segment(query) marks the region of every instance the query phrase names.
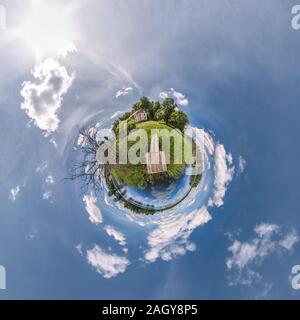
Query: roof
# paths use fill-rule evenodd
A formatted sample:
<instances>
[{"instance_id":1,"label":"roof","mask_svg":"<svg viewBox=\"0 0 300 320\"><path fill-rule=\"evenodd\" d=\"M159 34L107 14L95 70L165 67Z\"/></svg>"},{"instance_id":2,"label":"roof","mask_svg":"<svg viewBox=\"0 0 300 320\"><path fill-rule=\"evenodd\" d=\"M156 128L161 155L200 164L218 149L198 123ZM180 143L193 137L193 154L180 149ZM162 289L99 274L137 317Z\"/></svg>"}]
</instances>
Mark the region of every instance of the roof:
<instances>
[{"instance_id":1,"label":"roof","mask_svg":"<svg viewBox=\"0 0 300 320\"><path fill-rule=\"evenodd\" d=\"M143 109L139 109L133 113L129 118L133 117L135 115L142 112L145 113L147 112Z\"/></svg>"}]
</instances>

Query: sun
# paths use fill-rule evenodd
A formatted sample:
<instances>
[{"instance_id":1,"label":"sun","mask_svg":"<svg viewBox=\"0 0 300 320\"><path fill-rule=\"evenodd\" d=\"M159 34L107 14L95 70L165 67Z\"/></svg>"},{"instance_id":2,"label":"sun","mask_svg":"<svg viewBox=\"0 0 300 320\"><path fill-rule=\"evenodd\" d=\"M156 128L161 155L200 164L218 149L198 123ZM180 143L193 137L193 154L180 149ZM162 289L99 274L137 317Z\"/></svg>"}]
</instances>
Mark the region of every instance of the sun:
<instances>
[{"instance_id":1,"label":"sun","mask_svg":"<svg viewBox=\"0 0 300 320\"><path fill-rule=\"evenodd\" d=\"M51 1L39 0L31 0L31 9L28 15L19 30L19 34L29 45L34 51L37 56L42 56L46 54L60 54L65 55L67 52L76 50L73 42L74 38L74 31L71 16L71 12L56 4L48 3Z\"/></svg>"}]
</instances>

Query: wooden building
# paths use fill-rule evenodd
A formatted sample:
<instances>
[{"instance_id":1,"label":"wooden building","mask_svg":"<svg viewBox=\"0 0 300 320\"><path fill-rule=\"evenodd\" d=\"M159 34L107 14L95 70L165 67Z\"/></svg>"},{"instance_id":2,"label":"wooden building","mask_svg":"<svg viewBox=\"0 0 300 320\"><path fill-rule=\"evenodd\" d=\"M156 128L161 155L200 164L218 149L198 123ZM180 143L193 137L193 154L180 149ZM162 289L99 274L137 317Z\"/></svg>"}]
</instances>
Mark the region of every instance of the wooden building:
<instances>
[{"instance_id":1,"label":"wooden building","mask_svg":"<svg viewBox=\"0 0 300 320\"><path fill-rule=\"evenodd\" d=\"M148 118L147 113L145 110L141 109L138 110L131 115L130 118L131 120L132 118L136 121L134 122L140 122L147 121Z\"/></svg>"}]
</instances>

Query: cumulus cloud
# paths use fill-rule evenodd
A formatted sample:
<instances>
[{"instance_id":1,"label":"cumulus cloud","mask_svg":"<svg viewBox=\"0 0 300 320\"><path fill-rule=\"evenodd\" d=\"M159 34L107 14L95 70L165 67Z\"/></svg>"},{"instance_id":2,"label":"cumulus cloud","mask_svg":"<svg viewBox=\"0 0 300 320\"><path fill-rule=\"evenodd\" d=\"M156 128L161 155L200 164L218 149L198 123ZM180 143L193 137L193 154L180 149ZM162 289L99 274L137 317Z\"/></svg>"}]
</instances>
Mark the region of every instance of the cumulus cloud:
<instances>
[{"instance_id":1,"label":"cumulus cloud","mask_svg":"<svg viewBox=\"0 0 300 320\"><path fill-rule=\"evenodd\" d=\"M159 94L159 96L161 99L172 98L175 100L176 104L180 105L181 106L188 106L189 102L185 95L175 90L173 89L175 88L171 88L167 91L164 91Z\"/></svg>"},{"instance_id":2,"label":"cumulus cloud","mask_svg":"<svg viewBox=\"0 0 300 320\"><path fill-rule=\"evenodd\" d=\"M211 203L219 207L224 204L224 199L227 188L229 184L232 180L234 172L234 166L232 166L232 156L229 152L227 155L225 148L222 144L217 144L215 148L215 163L214 167L215 173L215 179L214 184L215 188L213 198Z\"/></svg>"},{"instance_id":3,"label":"cumulus cloud","mask_svg":"<svg viewBox=\"0 0 300 320\"><path fill-rule=\"evenodd\" d=\"M84 201L86 210L89 215L89 220L96 225L102 223L103 220L101 211L100 210L97 206L96 203L97 203L97 199L94 195L90 194L91 195L84 195L83 200Z\"/></svg>"},{"instance_id":4,"label":"cumulus cloud","mask_svg":"<svg viewBox=\"0 0 300 320\"><path fill-rule=\"evenodd\" d=\"M233 271L231 285L241 284L246 285L251 285L252 283L261 279L261 275L254 269L258 266L261 265L265 258L274 253L280 253L290 251L292 250L294 246L299 240L297 232L293 229L286 232L283 232L279 226L275 224L261 223L254 228L255 236L251 239L249 241L243 242L233 239L231 244L227 250L232 254L226 261L227 269Z\"/></svg>"},{"instance_id":5,"label":"cumulus cloud","mask_svg":"<svg viewBox=\"0 0 300 320\"><path fill-rule=\"evenodd\" d=\"M13 202L15 202L17 199L18 195L20 191L20 186L18 185L16 186L10 190L9 195L9 199Z\"/></svg>"},{"instance_id":6,"label":"cumulus cloud","mask_svg":"<svg viewBox=\"0 0 300 320\"><path fill-rule=\"evenodd\" d=\"M109 236L114 238L120 245L125 246L126 244L126 238L123 233L117 230L113 227L110 225L108 225L104 227L104 229Z\"/></svg>"},{"instance_id":7,"label":"cumulus cloud","mask_svg":"<svg viewBox=\"0 0 300 320\"><path fill-rule=\"evenodd\" d=\"M32 73L34 77L39 83L37 84L30 81L24 82L22 87L21 94L24 99L21 105L21 109L25 111L30 118L34 121L35 125L48 134L55 132L57 129L60 121L58 117L58 112L62 105L63 97L67 92L71 85L73 80L73 76L69 75L65 67L55 60L51 58L49 58L44 61L36 65Z\"/></svg>"},{"instance_id":8,"label":"cumulus cloud","mask_svg":"<svg viewBox=\"0 0 300 320\"><path fill-rule=\"evenodd\" d=\"M192 251L196 250L196 246L188 240L194 229L201 225L205 224L212 219L205 206L200 209L197 209L181 216L171 216L161 220L158 225L149 235L147 240L148 240L149 249L145 253L144 257L147 262L154 262L159 258L168 261L177 256L182 256L188 251Z\"/></svg>"},{"instance_id":9,"label":"cumulus cloud","mask_svg":"<svg viewBox=\"0 0 300 320\"><path fill-rule=\"evenodd\" d=\"M129 87L125 88L124 88L118 91L117 92L115 96L117 99L122 96L126 96L127 95L131 92L132 92L133 88Z\"/></svg>"},{"instance_id":10,"label":"cumulus cloud","mask_svg":"<svg viewBox=\"0 0 300 320\"><path fill-rule=\"evenodd\" d=\"M123 256L119 256L115 254L111 254L106 252L96 244L94 247L86 252L86 257L89 264L99 273L105 278L109 278L116 277L120 273L124 273L130 262L127 258Z\"/></svg>"}]
</instances>

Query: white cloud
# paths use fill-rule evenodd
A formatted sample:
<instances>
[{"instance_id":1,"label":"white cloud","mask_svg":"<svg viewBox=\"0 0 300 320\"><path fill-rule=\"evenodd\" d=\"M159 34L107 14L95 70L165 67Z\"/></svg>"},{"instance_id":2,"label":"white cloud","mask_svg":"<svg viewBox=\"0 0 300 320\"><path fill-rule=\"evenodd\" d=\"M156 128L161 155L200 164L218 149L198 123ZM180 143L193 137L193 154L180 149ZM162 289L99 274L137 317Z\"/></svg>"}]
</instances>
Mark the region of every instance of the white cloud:
<instances>
[{"instance_id":1,"label":"white cloud","mask_svg":"<svg viewBox=\"0 0 300 320\"><path fill-rule=\"evenodd\" d=\"M225 193L229 184L232 180L234 172L234 168L232 165L232 158L231 153L227 154L223 145L218 143L215 148L215 164L214 168L215 172L215 179L214 184L215 188L212 203L218 207L222 206L224 202Z\"/></svg>"},{"instance_id":2,"label":"white cloud","mask_svg":"<svg viewBox=\"0 0 300 320\"><path fill-rule=\"evenodd\" d=\"M9 193L9 198L12 202L16 201L18 195L20 191L20 187L18 184L17 186L11 189Z\"/></svg>"},{"instance_id":3,"label":"white cloud","mask_svg":"<svg viewBox=\"0 0 300 320\"><path fill-rule=\"evenodd\" d=\"M120 273L125 272L126 268L130 264L129 260L125 257L116 255L117 254L111 254L106 252L98 246L96 244L94 247L86 252L86 257L89 264L99 273L105 278L111 278L116 276Z\"/></svg>"},{"instance_id":4,"label":"white cloud","mask_svg":"<svg viewBox=\"0 0 300 320\"><path fill-rule=\"evenodd\" d=\"M110 225L108 225L104 227L104 229L109 236L114 238L120 245L125 246L126 244L126 238L123 233L117 230L113 227Z\"/></svg>"},{"instance_id":5,"label":"white cloud","mask_svg":"<svg viewBox=\"0 0 300 320\"><path fill-rule=\"evenodd\" d=\"M241 156L239 157L239 161L238 174L239 174L243 173L246 167L246 160Z\"/></svg>"},{"instance_id":6,"label":"white cloud","mask_svg":"<svg viewBox=\"0 0 300 320\"><path fill-rule=\"evenodd\" d=\"M43 200L47 200L51 202L53 201L53 192L51 191L45 191L42 196Z\"/></svg>"},{"instance_id":7,"label":"white cloud","mask_svg":"<svg viewBox=\"0 0 300 320\"><path fill-rule=\"evenodd\" d=\"M172 88L171 87L171 92L172 92L177 104L178 104L182 106L187 106L189 103L188 99L187 99L184 97L186 96L181 93L176 91Z\"/></svg>"},{"instance_id":8,"label":"white cloud","mask_svg":"<svg viewBox=\"0 0 300 320\"><path fill-rule=\"evenodd\" d=\"M21 107L34 122L37 127L49 134L55 132L57 129L60 121L58 117L58 112L62 105L63 97L67 92L71 85L74 77L69 75L65 67L60 64L52 58L49 58L44 61L36 65L32 73L35 79L41 83L37 84L30 81L24 82L21 94L24 99Z\"/></svg>"},{"instance_id":9,"label":"white cloud","mask_svg":"<svg viewBox=\"0 0 300 320\"><path fill-rule=\"evenodd\" d=\"M79 244L75 246L75 248L80 255L83 255L83 248L82 244Z\"/></svg>"},{"instance_id":10,"label":"white cloud","mask_svg":"<svg viewBox=\"0 0 300 320\"><path fill-rule=\"evenodd\" d=\"M53 138L52 138L48 141L55 147L53 148L57 149L58 145L55 139Z\"/></svg>"},{"instance_id":11,"label":"white cloud","mask_svg":"<svg viewBox=\"0 0 300 320\"><path fill-rule=\"evenodd\" d=\"M151 232L148 237L148 243L149 247L144 257L147 262L154 262L159 258L168 261L177 256L183 255L188 251L195 251L196 246L188 240L194 229L201 225L205 224L212 218L204 206L200 209L197 209L187 214L178 217L178 216L167 217L159 222L159 226Z\"/></svg>"},{"instance_id":12,"label":"white cloud","mask_svg":"<svg viewBox=\"0 0 300 320\"><path fill-rule=\"evenodd\" d=\"M248 241L242 242L232 239L232 243L227 250L232 254L227 260L226 263L228 270L233 271L233 278L230 284L233 285L239 284L250 285L254 282L260 280L262 276L254 269L258 266L261 265L265 258L272 253L280 253L283 251L291 251L296 243L300 240L297 233L294 229L288 232L282 232L280 227L278 225L274 224L261 223L254 228L255 236Z\"/></svg>"},{"instance_id":13,"label":"white cloud","mask_svg":"<svg viewBox=\"0 0 300 320\"><path fill-rule=\"evenodd\" d=\"M97 198L91 194L89 195L84 195L83 200L85 204L86 211L87 211L89 215L89 219L92 223L97 224L102 223L103 220L101 211L100 210L97 206L96 204L97 202Z\"/></svg>"},{"instance_id":14,"label":"white cloud","mask_svg":"<svg viewBox=\"0 0 300 320\"><path fill-rule=\"evenodd\" d=\"M54 176L48 175L45 180L46 184L50 184L51 185L55 183L55 181L53 177Z\"/></svg>"},{"instance_id":15,"label":"white cloud","mask_svg":"<svg viewBox=\"0 0 300 320\"><path fill-rule=\"evenodd\" d=\"M210 163L210 156L214 154L215 149L215 145L213 137L211 134L202 129L188 125L187 125L184 132L187 136L191 137L195 142L203 158L204 166L206 166L208 170L209 169L210 169L211 164Z\"/></svg>"},{"instance_id":16,"label":"white cloud","mask_svg":"<svg viewBox=\"0 0 300 320\"><path fill-rule=\"evenodd\" d=\"M188 243L186 247L187 250L191 252L192 252L196 251L197 247L195 243Z\"/></svg>"},{"instance_id":17,"label":"white cloud","mask_svg":"<svg viewBox=\"0 0 300 320\"><path fill-rule=\"evenodd\" d=\"M118 91L115 96L116 98L120 98L119 97L128 95L133 89L134 88L128 87L126 88L124 88Z\"/></svg>"},{"instance_id":18,"label":"white cloud","mask_svg":"<svg viewBox=\"0 0 300 320\"><path fill-rule=\"evenodd\" d=\"M174 88L170 88L170 90L168 91L164 91L159 94L159 97L162 99L170 98L174 98L175 101L177 105L184 106L188 106L189 102L185 95L179 92L174 90Z\"/></svg>"},{"instance_id":19,"label":"white cloud","mask_svg":"<svg viewBox=\"0 0 300 320\"><path fill-rule=\"evenodd\" d=\"M273 233L278 231L279 228L278 225L274 224L262 223L258 225L257 225L254 230L255 232L260 238L272 235Z\"/></svg>"},{"instance_id":20,"label":"white cloud","mask_svg":"<svg viewBox=\"0 0 300 320\"><path fill-rule=\"evenodd\" d=\"M36 168L36 172L38 173L42 173L47 169L48 165L46 161L44 162L39 166Z\"/></svg>"},{"instance_id":21,"label":"white cloud","mask_svg":"<svg viewBox=\"0 0 300 320\"><path fill-rule=\"evenodd\" d=\"M168 92L162 92L158 95L160 96L158 97L164 100L168 98L169 96Z\"/></svg>"},{"instance_id":22,"label":"white cloud","mask_svg":"<svg viewBox=\"0 0 300 320\"><path fill-rule=\"evenodd\" d=\"M284 248L287 250L292 250L292 249L297 242L299 241L299 237L296 231L294 229L289 233L287 234L285 238L281 240L279 244Z\"/></svg>"},{"instance_id":23,"label":"white cloud","mask_svg":"<svg viewBox=\"0 0 300 320\"><path fill-rule=\"evenodd\" d=\"M244 268L247 264L255 258L256 258L258 254L257 251L257 241L254 242L256 243L242 243L236 240L235 240L231 246L227 249L232 253L232 257L227 260L227 268L231 269L235 266L239 268L240 269Z\"/></svg>"},{"instance_id":24,"label":"white cloud","mask_svg":"<svg viewBox=\"0 0 300 320\"><path fill-rule=\"evenodd\" d=\"M120 115L124 114L123 113L122 111L118 111L114 113L111 117L111 119L113 119L119 116Z\"/></svg>"}]
</instances>

